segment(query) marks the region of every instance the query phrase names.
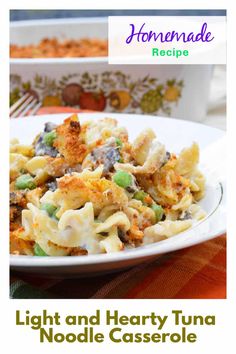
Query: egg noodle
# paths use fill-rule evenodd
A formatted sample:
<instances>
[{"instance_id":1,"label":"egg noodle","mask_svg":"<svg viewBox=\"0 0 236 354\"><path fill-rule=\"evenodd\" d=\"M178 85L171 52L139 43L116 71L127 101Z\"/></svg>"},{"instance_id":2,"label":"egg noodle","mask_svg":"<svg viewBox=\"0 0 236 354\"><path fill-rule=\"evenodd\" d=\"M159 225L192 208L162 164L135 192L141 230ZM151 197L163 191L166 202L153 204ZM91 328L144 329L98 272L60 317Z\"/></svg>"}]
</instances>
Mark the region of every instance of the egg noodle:
<instances>
[{"instance_id":1,"label":"egg noodle","mask_svg":"<svg viewBox=\"0 0 236 354\"><path fill-rule=\"evenodd\" d=\"M61 124L46 123L43 132L39 132L31 145L23 145L16 139L12 139L10 147L10 253L17 255L56 256L72 256L116 252L160 241L173 236L191 227L193 223L205 217L205 213L197 203L204 196L205 178L198 168L199 156L199 146L195 143L182 150L178 156L166 150L165 146L161 143L152 129L148 128L141 132L131 144L128 138L128 131L123 127L119 127L115 119L109 118L88 121L81 124L76 114L72 115Z\"/></svg>"}]
</instances>

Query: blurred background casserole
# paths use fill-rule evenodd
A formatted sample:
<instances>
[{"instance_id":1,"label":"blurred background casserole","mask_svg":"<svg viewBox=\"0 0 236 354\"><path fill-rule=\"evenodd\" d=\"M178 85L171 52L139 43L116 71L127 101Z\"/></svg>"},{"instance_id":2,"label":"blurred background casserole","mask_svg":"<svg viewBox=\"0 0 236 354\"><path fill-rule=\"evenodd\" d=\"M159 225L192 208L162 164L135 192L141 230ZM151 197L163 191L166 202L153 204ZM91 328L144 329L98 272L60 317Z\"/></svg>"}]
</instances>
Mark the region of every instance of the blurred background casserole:
<instances>
[{"instance_id":1,"label":"blurred background casserole","mask_svg":"<svg viewBox=\"0 0 236 354\"><path fill-rule=\"evenodd\" d=\"M220 128L225 128L225 66L197 65L108 65L107 50L108 29L107 24L109 15L140 15L140 11L134 11L82 10L78 11L60 10L11 10L10 39L10 104L12 105L28 92L36 97L41 103L43 107L58 106L66 106L97 111L147 114L174 117L189 120L205 122L210 111L220 110L220 117L216 124ZM225 15L225 11L213 11L163 10L150 11L144 10L141 15Z\"/></svg>"}]
</instances>

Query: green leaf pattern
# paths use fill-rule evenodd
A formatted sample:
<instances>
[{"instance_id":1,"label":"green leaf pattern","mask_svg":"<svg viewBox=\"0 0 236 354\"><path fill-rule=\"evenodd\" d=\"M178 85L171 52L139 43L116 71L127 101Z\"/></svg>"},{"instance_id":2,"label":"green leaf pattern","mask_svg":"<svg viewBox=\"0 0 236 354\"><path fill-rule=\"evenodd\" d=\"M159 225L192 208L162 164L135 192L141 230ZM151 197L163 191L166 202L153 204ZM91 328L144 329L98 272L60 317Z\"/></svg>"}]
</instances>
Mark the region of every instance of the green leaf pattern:
<instances>
[{"instance_id":1,"label":"green leaf pattern","mask_svg":"<svg viewBox=\"0 0 236 354\"><path fill-rule=\"evenodd\" d=\"M130 98L128 106L123 111L131 113L140 113L159 114L163 113L170 116L173 105L177 105L182 95L182 91L184 84L183 80L178 80L174 78L169 79L164 82L159 82L158 78L151 77L150 75L135 80L121 71L105 71L99 74L87 72L81 73L73 73L61 76L58 80L49 77L36 74L32 81L25 81L18 75L11 75L10 78L11 89L10 94L10 105L17 101L23 94L29 90L35 90L41 100L48 96L59 97L62 105L65 105L61 99L62 90L70 83L76 83L80 85L84 91L95 92L103 92L107 100L106 111L117 112L117 107L113 107L110 103L109 98L111 93L116 92L124 91L129 94ZM154 101L157 100L158 104Z\"/></svg>"}]
</instances>

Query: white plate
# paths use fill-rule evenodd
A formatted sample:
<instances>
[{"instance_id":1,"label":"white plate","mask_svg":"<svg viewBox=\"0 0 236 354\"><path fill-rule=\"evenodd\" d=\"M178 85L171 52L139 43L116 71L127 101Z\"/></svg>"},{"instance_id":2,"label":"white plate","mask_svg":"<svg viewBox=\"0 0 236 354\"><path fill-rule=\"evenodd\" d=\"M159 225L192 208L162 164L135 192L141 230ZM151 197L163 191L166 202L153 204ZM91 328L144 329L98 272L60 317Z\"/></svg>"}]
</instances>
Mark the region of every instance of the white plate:
<instances>
[{"instance_id":1,"label":"white plate","mask_svg":"<svg viewBox=\"0 0 236 354\"><path fill-rule=\"evenodd\" d=\"M225 172L224 163L225 159L224 140L225 135L223 131L196 123L167 118L140 115L95 113L93 114L79 114L81 122L92 118L97 119L109 116L117 119L119 123L128 129L131 141L135 138L140 131L146 127L151 127L155 132L160 141L166 145L167 150L179 153L183 147L189 146L194 141L198 142L201 150L201 156L200 167L206 176L207 182L206 195L200 204L203 206L207 213L207 217L192 228L173 237L154 244L144 246L134 249L115 253L84 256L76 257L42 257L20 256L10 256L10 264L12 269L25 272L40 273L50 276L63 276L70 277L77 276L94 275L126 268L145 261L158 255L191 246L208 240L225 233L226 221L225 178L224 174ZM22 143L31 143L36 134L43 129L44 123L48 121L59 123L69 114L60 114L58 115L41 116L22 118L10 121L10 132L11 138L18 137Z\"/></svg>"}]
</instances>

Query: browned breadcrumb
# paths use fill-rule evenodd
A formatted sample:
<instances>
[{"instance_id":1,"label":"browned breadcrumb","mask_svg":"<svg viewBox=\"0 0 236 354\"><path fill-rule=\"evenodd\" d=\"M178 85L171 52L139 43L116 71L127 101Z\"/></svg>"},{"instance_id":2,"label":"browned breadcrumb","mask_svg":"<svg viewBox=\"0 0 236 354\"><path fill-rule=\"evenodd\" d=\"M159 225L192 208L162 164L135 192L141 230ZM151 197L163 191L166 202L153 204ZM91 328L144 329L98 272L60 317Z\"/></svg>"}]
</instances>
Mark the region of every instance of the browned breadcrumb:
<instances>
[{"instance_id":1,"label":"browned breadcrumb","mask_svg":"<svg viewBox=\"0 0 236 354\"><path fill-rule=\"evenodd\" d=\"M88 251L84 249L80 248L72 248L71 253L70 251L70 256L80 256L87 255L88 253Z\"/></svg>"},{"instance_id":2,"label":"browned breadcrumb","mask_svg":"<svg viewBox=\"0 0 236 354\"><path fill-rule=\"evenodd\" d=\"M15 231L10 232L10 252L11 254L20 255L33 255L33 251L34 241L28 241L24 240L19 237L19 233L23 231L23 229L21 226L20 228L13 230Z\"/></svg>"},{"instance_id":3,"label":"browned breadcrumb","mask_svg":"<svg viewBox=\"0 0 236 354\"><path fill-rule=\"evenodd\" d=\"M23 231L24 230L21 225L21 214L22 210L26 208L27 204L27 200L26 193L25 191L15 190L14 190L12 185L12 187L10 193L10 210L9 208L10 216L10 225L11 237L13 241L17 238L18 238L19 233ZM22 243L18 244L19 248ZM23 245L25 245L24 242Z\"/></svg>"},{"instance_id":4,"label":"browned breadcrumb","mask_svg":"<svg viewBox=\"0 0 236 354\"><path fill-rule=\"evenodd\" d=\"M141 242L143 239L144 234L143 231L139 230L139 227L135 225L132 225L129 231L127 232L129 241L131 243Z\"/></svg>"},{"instance_id":5,"label":"browned breadcrumb","mask_svg":"<svg viewBox=\"0 0 236 354\"><path fill-rule=\"evenodd\" d=\"M26 195L25 191L16 190L12 190L10 193L10 204L13 205L17 205L23 208L25 208L27 203L26 196Z\"/></svg>"},{"instance_id":6,"label":"browned breadcrumb","mask_svg":"<svg viewBox=\"0 0 236 354\"><path fill-rule=\"evenodd\" d=\"M17 227L19 217L20 219L22 209L26 208L27 202L25 194L25 192L20 191L16 191L12 190L10 193L10 228L11 230L15 230Z\"/></svg>"},{"instance_id":7,"label":"browned breadcrumb","mask_svg":"<svg viewBox=\"0 0 236 354\"><path fill-rule=\"evenodd\" d=\"M47 164L45 168L46 171L50 176L55 177L60 177L64 175L65 174L65 170L69 167L69 164L66 162L64 157L58 157L54 158L49 156L47 158Z\"/></svg>"},{"instance_id":8,"label":"browned breadcrumb","mask_svg":"<svg viewBox=\"0 0 236 354\"><path fill-rule=\"evenodd\" d=\"M87 202L92 202L93 204L95 214L97 214L100 210L106 206L111 204L120 205L126 205L128 202L128 198L123 189L107 179L103 178L96 180L93 179L85 181L80 178L73 176L65 176L58 180L58 187L61 193L65 196L67 200L72 200L74 203L74 207L78 208L83 205Z\"/></svg>"},{"instance_id":9,"label":"browned breadcrumb","mask_svg":"<svg viewBox=\"0 0 236 354\"><path fill-rule=\"evenodd\" d=\"M11 223L21 216L21 214L22 208L18 206L14 205L15 206L10 206L10 221Z\"/></svg>"},{"instance_id":10,"label":"browned breadcrumb","mask_svg":"<svg viewBox=\"0 0 236 354\"><path fill-rule=\"evenodd\" d=\"M80 135L81 130L77 115L73 115L65 120L63 124L59 125L56 129L57 137L54 142L54 147L56 147L61 155L65 158L65 162L69 164L72 167L77 164L82 162L88 152L87 147Z\"/></svg>"},{"instance_id":11,"label":"browned breadcrumb","mask_svg":"<svg viewBox=\"0 0 236 354\"><path fill-rule=\"evenodd\" d=\"M176 157L173 155L169 161L157 171L153 174L148 175L144 176L136 176L137 180L140 185L145 191L149 192L152 198L161 205L166 208L171 208L171 206L179 202L186 192L186 188L188 188L190 184L188 179L178 174L174 169L176 162ZM170 199L169 194L171 190L173 192Z\"/></svg>"},{"instance_id":12,"label":"browned breadcrumb","mask_svg":"<svg viewBox=\"0 0 236 354\"><path fill-rule=\"evenodd\" d=\"M26 199L28 203L31 203L35 205L39 206L40 202L39 201L43 194L47 191L47 187L45 185L41 187L38 187L32 190L28 190L26 194Z\"/></svg>"},{"instance_id":13,"label":"browned breadcrumb","mask_svg":"<svg viewBox=\"0 0 236 354\"><path fill-rule=\"evenodd\" d=\"M33 44L22 46L14 44L10 44L10 58L51 58L74 57L99 57L108 55L108 44L107 39L92 39L88 38L76 39L67 39L63 41L60 41L56 38L44 38L37 44Z\"/></svg>"}]
</instances>

